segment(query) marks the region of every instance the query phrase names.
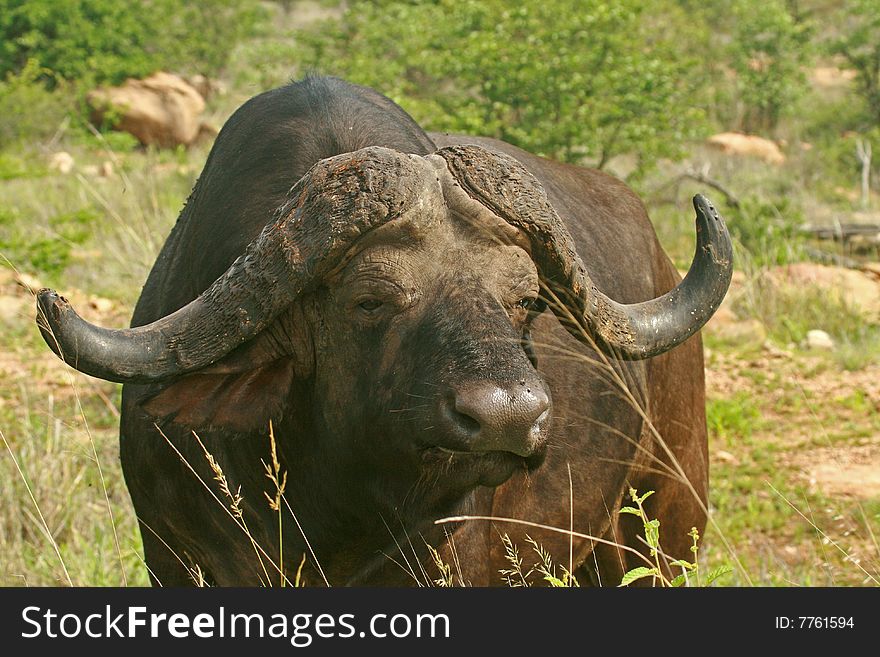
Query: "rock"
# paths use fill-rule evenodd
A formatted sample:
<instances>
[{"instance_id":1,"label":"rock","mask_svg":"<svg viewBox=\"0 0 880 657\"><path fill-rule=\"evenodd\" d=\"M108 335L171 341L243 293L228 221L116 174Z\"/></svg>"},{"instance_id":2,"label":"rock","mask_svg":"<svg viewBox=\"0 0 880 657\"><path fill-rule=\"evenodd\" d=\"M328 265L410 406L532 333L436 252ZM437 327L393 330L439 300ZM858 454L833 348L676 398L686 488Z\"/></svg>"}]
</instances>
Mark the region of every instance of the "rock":
<instances>
[{"instance_id":1,"label":"rock","mask_svg":"<svg viewBox=\"0 0 880 657\"><path fill-rule=\"evenodd\" d=\"M732 132L715 134L707 139L708 144L728 154L757 157L771 164L779 165L785 162L785 157L776 143L772 141L758 136Z\"/></svg>"},{"instance_id":2,"label":"rock","mask_svg":"<svg viewBox=\"0 0 880 657\"><path fill-rule=\"evenodd\" d=\"M206 143L214 141L219 133L219 128L212 124L206 122L202 122L199 127L199 130L195 140L197 142L204 142Z\"/></svg>"},{"instance_id":3,"label":"rock","mask_svg":"<svg viewBox=\"0 0 880 657\"><path fill-rule=\"evenodd\" d=\"M90 177L109 178L113 176L114 172L114 168L112 162L105 160L99 165L86 165L82 167L82 173Z\"/></svg>"},{"instance_id":4,"label":"rock","mask_svg":"<svg viewBox=\"0 0 880 657\"><path fill-rule=\"evenodd\" d=\"M820 330L814 329L808 331L806 336L805 343L806 348L813 350L833 350L835 346L831 337L827 332Z\"/></svg>"},{"instance_id":5,"label":"rock","mask_svg":"<svg viewBox=\"0 0 880 657\"><path fill-rule=\"evenodd\" d=\"M192 144L199 135L201 124L200 117L205 108L204 100L198 91L178 76L163 72L158 72L142 80L129 79L120 87L96 89L87 95L87 100L92 109L92 120L100 124L109 113L119 114L113 128L133 134L142 144L163 147L173 147Z\"/></svg>"},{"instance_id":6,"label":"rock","mask_svg":"<svg viewBox=\"0 0 880 657\"><path fill-rule=\"evenodd\" d=\"M185 77L185 81L191 86L206 100L214 96L224 96L228 91L226 86L222 81L210 78L201 74Z\"/></svg>"},{"instance_id":7,"label":"rock","mask_svg":"<svg viewBox=\"0 0 880 657\"><path fill-rule=\"evenodd\" d=\"M834 296L873 322L880 320L880 281L870 266L864 266L864 271L835 266L810 263L795 263L770 269L765 274L773 284L802 288L812 286L821 288L828 291L830 296Z\"/></svg>"},{"instance_id":8,"label":"rock","mask_svg":"<svg viewBox=\"0 0 880 657\"><path fill-rule=\"evenodd\" d=\"M207 100L213 92L212 81L202 74L198 74L185 78L185 81L199 93L205 101Z\"/></svg>"},{"instance_id":9,"label":"rock","mask_svg":"<svg viewBox=\"0 0 880 657\"><path fill-rule=\"evenodd\" d=\"M73 157L67 152L63 151L59 151L51 155L49 159L49 169L58 171L63 174L68 174L73 170L75 162Z\"/></svg>"},{"instance_id":10,"label":"rock","mask_svg":"<svg viewBox=\"0 0 880 657\"><path fill-rule=\"evenodd\" d=\"M737 464L739 461L736 456L729 452L724 450L718 450L714 453L714 457L718 460L726 463Z\"/></svg>"},{"instance_id":11,"label":"rock","mask_svg":"<svg viewBox=\"0 0 880 657\"><path fill-rule=\"evenodd\" d=\"M794 355L790 349L791 345L788 349L781 349L768 340L767 339L762 346L763 351L771 358L790 358Z\"/></svg>"},{"instance_id":12,"label":"rock","mask_svg":"<svg viewBox=\"0 0 880 657\"><path fill-rule=\"evenodd\" d=\"M812 84L817 87L826 89L830 88L847 86L856 78L857 72L852 69L844 69L834 66L821 66L815 68L810 71L809 77Z\"/></svg>"}]
</instances>

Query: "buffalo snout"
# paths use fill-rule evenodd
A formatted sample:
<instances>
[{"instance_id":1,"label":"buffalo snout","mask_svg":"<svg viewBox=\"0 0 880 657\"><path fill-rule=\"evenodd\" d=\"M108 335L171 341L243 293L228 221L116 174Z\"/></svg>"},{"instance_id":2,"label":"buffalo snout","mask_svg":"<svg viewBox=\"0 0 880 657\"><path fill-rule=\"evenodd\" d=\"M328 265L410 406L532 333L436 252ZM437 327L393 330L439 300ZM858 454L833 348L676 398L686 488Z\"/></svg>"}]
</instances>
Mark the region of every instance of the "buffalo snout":
<instances>
[{"instance_id":1,"label":"buffalo snout","mask_svg":"<svg viewBox=\"0 0 880 657\"><path fill-rule=\"evenodd\" d=\"M480 452L507 452L524 457L532 456L543 447L549 430L551 401L542 383L536 380L522 379L511 384L503 385L488 381L481 381L464 384L452 388L444 398L440 416L446 434L453 440L449 448L457 451Z\"/></svg>"}]
</instances>

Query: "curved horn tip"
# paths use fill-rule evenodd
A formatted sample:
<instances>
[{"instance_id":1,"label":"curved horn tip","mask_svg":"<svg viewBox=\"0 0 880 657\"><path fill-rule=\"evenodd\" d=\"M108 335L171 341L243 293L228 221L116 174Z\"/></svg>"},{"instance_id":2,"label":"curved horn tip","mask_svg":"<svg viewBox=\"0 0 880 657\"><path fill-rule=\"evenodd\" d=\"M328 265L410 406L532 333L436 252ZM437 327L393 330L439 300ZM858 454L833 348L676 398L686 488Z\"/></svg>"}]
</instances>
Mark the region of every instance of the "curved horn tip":
<instances>
[{"instance_id":1,"label":"curved horn tip","mask_svg":"<svg viewBox=\"0 0 880 657\"><path fill-rule=\"evenodd\" d=\"M726 232L726 225L724 220L713 203L705 196L701 194L696 194L693 198L693 205L697 215L697 219L709 227L714 223L718 224L718 228L719 232ZM714 219L714 222L709 220Z\"/></svg>"},{"instance_id":2,"label":"curved horn tip","mask_svg":"<svg viewBox=\"0 0 880 657\"><path fill-rule=\"evenodd\" d=\"M37 293L37 301L41 310L46 311L54 307L57 302L65 302L67 301L53 289L47 288L41 288Z\"/></svg>"},{"instance_id":3,"label":"curved horn tip","mask_svg":"<svg viewBox=\"0 0 880 657\"><path fill-rule=\"evenodd\" d=\"M723 220L715 207L707 197L701 194L696 194L693 198L693 205L697 213L698 217L703 218L707 223L710 218L714 219L719 222L723 222Z\"/></svg>"},{"instance_id":4,"label":"curved horn tip","mask_svg":"<svg viewBox=\"0 0 880 657\"><path fill-rule=\"evenodd\" d=\"M70 306L68 301L54 290L47 288L41 288L36 295L37 307L36 323L45 342L55 354L61 357L58 329L63 309Z\"/></svg>"},{"instance_id":5,"label":"curved horn tip","mask_svg":"<svg viewBox=\"0 0 880 657\"><path fill-rule=\"evenodd\" d=\"M733 247L728 229L724 220L716 208L708 198L700 194L696 194L692 199L696 214L698 249L700 244L710 245L713 250L715 264L729 268L733 257Z\"/></svg>"}]
</instances>

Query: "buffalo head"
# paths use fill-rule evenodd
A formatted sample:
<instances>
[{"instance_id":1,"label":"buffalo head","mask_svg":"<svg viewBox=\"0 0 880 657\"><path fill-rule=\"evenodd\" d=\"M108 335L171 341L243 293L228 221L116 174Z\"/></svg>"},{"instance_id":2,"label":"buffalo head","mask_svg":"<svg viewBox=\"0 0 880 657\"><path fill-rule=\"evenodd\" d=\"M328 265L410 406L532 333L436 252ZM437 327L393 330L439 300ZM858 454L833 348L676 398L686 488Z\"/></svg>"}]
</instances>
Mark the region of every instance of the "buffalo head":
<instances>
[{"instance_id":1,"label":"buffalo head","mask_svg":"<svg viewBox=\"0 0 880 657\"><path fill-rule=\"evenodd\" d=\"M731 277L731 244L722 220L704 197L695 197L698 241L695 258L687 277L666 295L640 303L618 304L596 288L540 183L513 158L475 146L454 146L422 158L375 146L319 161L293 188L274 218L223 275L191 303L149 325L112 331L87 324L55 291L41 290L38 300L42 334L52 349L77 370L112 381L155 385L157 392L143 407L154 417L171 417L188 427L225 426L239 431L265 429L266 421L284 416L309 425L309 442L322 448L301 456L332 479L347 477L369 482L361 494L381 505L399 504L414 494L431 509L443 507L477 485L498 486L518 468L533 468L541 462L552 418L550 392L537 369L530 342L530 323L548 306L573 336L616 359L644 359L672 349L699 329L721 302ZM317 454L333 454L333 463L321 462ZM357 474L379 471L382 478Z\"/></svg>"}]
</instances>

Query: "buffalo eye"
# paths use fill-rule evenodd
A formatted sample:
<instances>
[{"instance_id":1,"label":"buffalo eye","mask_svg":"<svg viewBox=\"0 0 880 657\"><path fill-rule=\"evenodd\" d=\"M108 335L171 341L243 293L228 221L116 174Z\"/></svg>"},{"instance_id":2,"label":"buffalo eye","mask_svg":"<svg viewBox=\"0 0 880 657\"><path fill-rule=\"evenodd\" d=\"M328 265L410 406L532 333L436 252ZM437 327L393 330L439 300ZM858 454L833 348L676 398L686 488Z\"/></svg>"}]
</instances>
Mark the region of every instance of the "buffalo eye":
<instances>
[{"instance_id":1,"label":"buffalo eye","mask_svg":"<svg viewBox=\"0 0 880 657\"><path fill-rule=\"evenodd\" d=\"M546 309L546 303L538 297L527 297L520 300L517 304L518 307L534 314L539 314Z\"/></svg>"},{"instance_id":2,"label":"buffalo eye","mask_svg":"<svg viewBox=\"0 0 880 657\"><path fill-rule=\"evenodd\" d=\"M357 306L366 312L370 313L374 312L380 308L383 304L383 302L377 299L366 299L358 304Z\"/></svg>"}]
</instances>

